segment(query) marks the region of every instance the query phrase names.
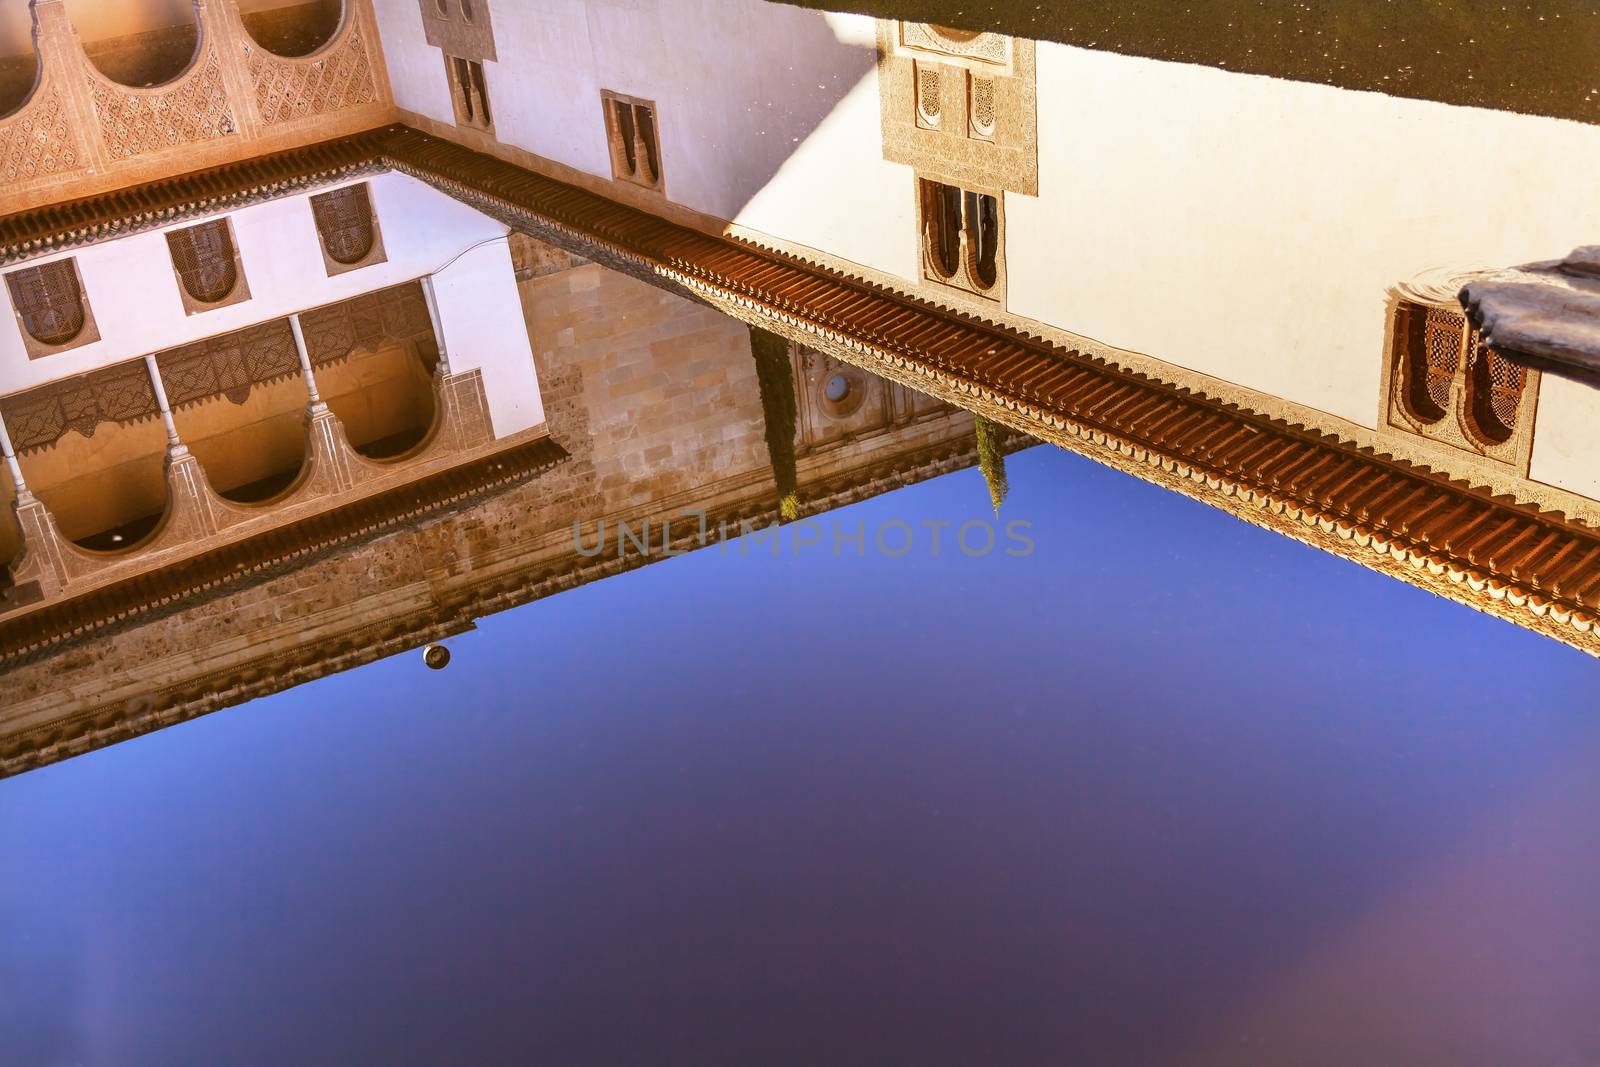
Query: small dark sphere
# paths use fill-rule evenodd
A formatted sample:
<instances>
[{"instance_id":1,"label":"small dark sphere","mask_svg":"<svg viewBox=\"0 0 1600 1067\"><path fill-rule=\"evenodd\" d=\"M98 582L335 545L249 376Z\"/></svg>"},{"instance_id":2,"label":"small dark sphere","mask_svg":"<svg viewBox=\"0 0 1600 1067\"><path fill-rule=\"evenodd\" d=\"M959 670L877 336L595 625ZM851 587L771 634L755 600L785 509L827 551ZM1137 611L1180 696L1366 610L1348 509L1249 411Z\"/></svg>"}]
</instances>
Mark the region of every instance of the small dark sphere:
<instances>
[{"instance_id":1,"label":"small dark sphere","mask_svg":"<svg viewBox=\"0 0 1600 1067\"><path fill-rule=\"evenodd\" d=\"M451 656L449 649L442 645L437 643L426 646L423 652L423 659L426 666L434 670L442 669L449 663Z\"/></svg>"}]
</instances>

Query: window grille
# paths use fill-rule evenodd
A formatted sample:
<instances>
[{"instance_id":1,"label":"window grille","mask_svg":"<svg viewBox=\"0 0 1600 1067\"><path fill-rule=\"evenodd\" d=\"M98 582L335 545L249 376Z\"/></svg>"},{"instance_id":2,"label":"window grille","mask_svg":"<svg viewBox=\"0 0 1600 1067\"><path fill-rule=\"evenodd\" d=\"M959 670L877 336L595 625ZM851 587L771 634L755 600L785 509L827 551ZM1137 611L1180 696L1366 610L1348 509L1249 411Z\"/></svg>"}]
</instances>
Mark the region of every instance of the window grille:
<instances>
[{"instance_id":1,"label":"window grille","mask_svg":"<svg viewBox=\"0 0 1600 1067\"><path fill-rule=\"evenodd\" d=\"M81 288L73 261L64 259L20 270L5 276L11 297L25 330L39 344L53 346L69 344L82 332L86 321L86 312Z\"/></svg>"},{"instance_id":2,"label":"window grille","mask_svg":"<svg viewBox=\"0 0 1600 1067\"><path fill-rule=\"evenodd\" d=\"M921 125L930 128L936 128L940 125L942 103L941 98L942 84L941 73L939 67L918 65L916 69L916 100L917 116Z\"/></svg>"},{"instance_id":3,"label":"window grille","mask_svg":"<svg viewBox=\"0 0 1600 1067\"><path fill-rule=\"evenodd\" d=\"M311 200L315 220L324 249L334 262L347 266L357 264L371 253L375 240L375 229L367 186L363 183L315 196Z\"/></svg>"},{"instance_id":4,"label":"window grille","mask_svg":"<svg viewBox=\"0 0 1600 1067\"><path fill-rule=\"evenodd\" d=\"M1404 307L1404 329L1405 345L1403 394L1410 414L1420 422L1431 424L1441 421L1450 409L1454 377L1460 365L1465 321L1461 314L1445 308L1409 304Z\"/></svg>"},{"instance_id":5,"label":"window grille","mask_svg":"<svg viewBox=\"0 0 1600 1067\"><path fill-rule=\"evenodd\" d=\"M238 270L230 230L224 219L167 233L170 254L181 282L189 296L200 303L217 303L227 298L233 291L238 281Z\"/></svg>"},{"instance_id":6,"label":"window grille","mask_svg":"<svg viewBox=\"0 0 1600 1067\"><path fill-rule=\"evenodd\" d=\"M1468 355L1467 392L1467 408L1472 429L1488 444L1500 444L1510 439L1516 428L1527 375L1524 368L1504 358L1489 347L1474 330Z\"/></svg>"},{"instance_id":7,"label":"window grille","mask_svg":"<svg viewBox=\"0 0 1600 1067\"><path fill-rule=\"evenodd\" d=\"M996 127L995 83L992 79L972 75L970 79L970 119L973 136L982 139L993 139Z\"/></svg>"}]
</instances>

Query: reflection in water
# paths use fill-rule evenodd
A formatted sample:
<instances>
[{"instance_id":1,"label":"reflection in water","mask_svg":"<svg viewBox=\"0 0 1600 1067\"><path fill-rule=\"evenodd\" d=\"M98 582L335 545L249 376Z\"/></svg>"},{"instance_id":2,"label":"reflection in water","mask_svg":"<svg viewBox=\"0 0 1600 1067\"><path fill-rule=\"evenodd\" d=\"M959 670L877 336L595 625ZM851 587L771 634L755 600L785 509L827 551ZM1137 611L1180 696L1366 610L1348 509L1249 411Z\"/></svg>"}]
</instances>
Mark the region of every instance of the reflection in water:
<instances>
[{"instance_id":1,"label":"reflection in water","mask_svg":"<svg viewBox=\"0 0 1600 1067\"><path fill-rule=\"evenodd\" d=\"M1599 1063L1600 927L1587 915L1600 883L1591 664L1545 637L1600 652L1600 513L1587 441L1593 251L1494 275L1568 233L1599 146L1578 124L1381 99L1031 40L931 10L892 20L741 0L556 6L468 0L29 4L26 34L0 21L0 263L17 325L0 331L0 856L0 1060L11 1062L1451 1064ZM1465 315L1451 277L1478 289L1533 279L1539 295ZM1512 168L1438 168L1467 144L1493 143ZM1117 14L1108 28L1146 43L1159 18ZM1559 330L1514 321L1559 293ZM1519 623L1520 631L1421 594L1414 585Z\"/></svg>"}]
</instances>

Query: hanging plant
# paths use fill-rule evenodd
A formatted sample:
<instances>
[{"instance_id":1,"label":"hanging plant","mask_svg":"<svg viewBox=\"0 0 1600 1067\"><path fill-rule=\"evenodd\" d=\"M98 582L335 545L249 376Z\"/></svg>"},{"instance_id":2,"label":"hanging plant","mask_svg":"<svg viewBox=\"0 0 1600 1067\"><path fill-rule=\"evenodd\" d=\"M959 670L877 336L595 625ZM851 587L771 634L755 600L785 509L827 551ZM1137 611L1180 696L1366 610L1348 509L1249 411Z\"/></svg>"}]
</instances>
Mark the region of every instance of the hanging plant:
<instances>
[{"instance_id":1,"label":"hanging plant","mask_svg":"<svg viewBox=\"0 0 1600 1067\"><path fill-rule=\"evenodd\" d=\"M974 421L978 464L987 485L993 508L997 514L1008 492L1008 485L1004 459L999 443L1000 427L981 415L974 414Z\"/></svg>"}]
</instances>

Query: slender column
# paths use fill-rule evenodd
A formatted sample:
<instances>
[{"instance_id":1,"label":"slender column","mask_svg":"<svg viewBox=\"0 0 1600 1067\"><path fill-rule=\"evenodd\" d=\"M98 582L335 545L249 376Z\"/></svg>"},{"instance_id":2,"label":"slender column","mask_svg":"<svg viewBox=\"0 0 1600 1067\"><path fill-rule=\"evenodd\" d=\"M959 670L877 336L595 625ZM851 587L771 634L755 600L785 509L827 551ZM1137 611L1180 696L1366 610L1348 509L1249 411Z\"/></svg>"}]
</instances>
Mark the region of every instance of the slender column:
<instances>
[{"instance_id":1,"label":"slender column","mask_svg":"<svg viewBox=\"0 0 1600 1067\"><path fill-rule=\"evenodd\" d=\"M176 456L187 454L187 447L181 442L161 376L155 354L147 354L144 358L157 403L167 434L170 454Z\"/></svg>"},{"instance_id":2,"label":"slender column","mask_svg":"<svg viewBox=\"0 0 1600 1067\"><path fill-rule=\"evenodd\" d=\"M326 410L326 405L322 400L317 388L313 370L299 315L293 313L288 317L310 401L310 409L314 412Z\"/></svg>"},{"instance_id":3,"label":"slender column","mask_svg":"<svg viewBox=\"0 0 1600 1067\"><path fill-rule=\"evenodd\" d=\"M441 376L447 376L452 373L449 361L445 338L433 283L433 275L428 275L420 279L433 333L438 351L439 364L438 369Z\"/></svg>"},{"instance_id":4,"label":"slender column","mask_svg":"<svg viewBox=\"0 0 1600 1067\"><path fill-rule=\"evenodd\" d=\"M27 486L2 416L0 418L0 451L10 472L16 491L16 500L19 505L31 502L34 498Z\"/></svg>"}]
</instances>

